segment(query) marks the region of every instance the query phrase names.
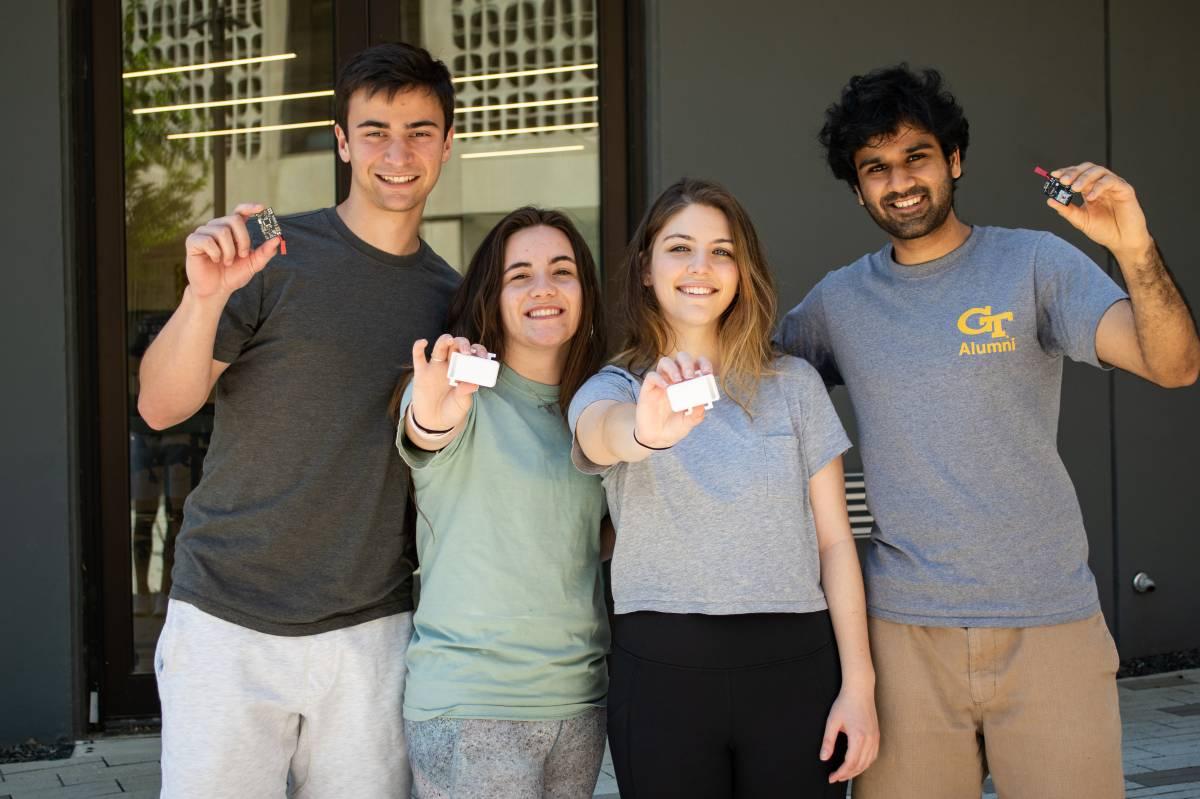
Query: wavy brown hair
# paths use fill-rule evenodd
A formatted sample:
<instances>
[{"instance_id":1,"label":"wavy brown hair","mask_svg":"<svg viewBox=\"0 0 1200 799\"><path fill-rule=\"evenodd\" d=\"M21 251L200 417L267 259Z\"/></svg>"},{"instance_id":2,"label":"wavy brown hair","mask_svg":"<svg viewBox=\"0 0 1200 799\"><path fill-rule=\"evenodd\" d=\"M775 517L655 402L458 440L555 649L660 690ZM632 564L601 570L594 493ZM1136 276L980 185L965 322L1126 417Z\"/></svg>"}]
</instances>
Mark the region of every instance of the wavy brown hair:
<instances>
[{"instance_id":1,"label":"wavy brown hair","mask_svg":"<svg viewBox=\"0 0 1200 799\"><path fill-rule=\"evenodd\" d=\"M724 393L747 411L755 396L762 377L773 373L772 364L777 354L771 342L777 307L775 286L754 226L744 208L728 190L712 181L684 178L667 188L648 209L633 236L624 259L622 300L619 309L623 338L619 354L612 360L633 373L640 374L653 367L661 356L673 353L677 348L674 334L657 301L653 287L644 285L643 276L649 271L655 241L669 220L690 205L704 205L723 213L731 229L735 260L738 267L738 286L734 299L719 320L718 338L721 351L722 374L718 377Z\"/></svg>"},{"instance_id":2,"label":"wavy brown hair","mask_svg":"<svg viewBox=\"0 0 1200 799\"><path fill-rule=\"evenodd\" d=\"M578 328L572 337L559 386L559 407L564 419L571 399L586 380L600 369L607 353L606 329L600 288L595 263L586 242L570 218L560 211L527 206L511 211L489 231L472 257L462 282L451 299L448 314L448 332L482 345L503 362L505 335L500 303L505 265L505 250L509 239L516 233L527 228L543 226L561 231L570 243L582 290L582 304ZM389 407L392 418L397 418L402 393L411 376L410 369L402 377Z\"/></svg>"}]
</instances>

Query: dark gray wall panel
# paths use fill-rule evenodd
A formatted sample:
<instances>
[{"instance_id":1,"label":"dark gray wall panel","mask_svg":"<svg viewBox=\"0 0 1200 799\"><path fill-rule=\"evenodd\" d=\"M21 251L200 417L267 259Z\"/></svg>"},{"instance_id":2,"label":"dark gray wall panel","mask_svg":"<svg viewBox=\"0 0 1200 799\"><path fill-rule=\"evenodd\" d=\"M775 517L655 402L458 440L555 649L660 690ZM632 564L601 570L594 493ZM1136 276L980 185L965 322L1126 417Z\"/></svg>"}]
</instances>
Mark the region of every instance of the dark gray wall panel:
<instances>
[{"instance_id":1,"label":"dark gray wall panel","mask_svg":"<svg viewBox=\"0 0 1200 799\"><path fill-rule=\"evenodd\" d=\"M1115 398L1118 556L1117 578L1123 651L1141 654L1200 646L1200 592L1197 588L1197 570L1200 565L1200 386L1167 392L1130 375L1117 375ZM1112 0L1112 136L1113 168L1136 187L1156 239L1195 309L1200 300L1200 264L1196 252L1196 187L1200 182L1200 158L1196 158L1196 139L1200 126L1197 80L1200 75L1200 57L1194 34L1200 27L1200 5L1182 0ZM1154 594L1136 594L1132 588L1132 577L1144 569L1158 582Z\"/></svg>"},{"instance_id":2,"label":"dark gray wall panel","mask_svg":"<svg viewBox=\"0 0 1200 799\"><path fill-rule=\"evenodd\" d=\"M0 504L3 509L0 544L0 747L34 736L49 740L72 734L74 652L72 645L72 580L70 534L70 473L68 414L67 306L64 261L64 212L60 51L59 34L63 19L57 2L0 4L0 48L7 68L0 72L0 94L4 99L8 122L0 128L0 151L6 154L0 167L0 215L4 220L3 292L0 296L0 339L4 344L5 391L0 424Z\"/></svg>"},{"instance_id":3,"label":"dark gray wall panel","mask_svg":"<svg viewBox=\"0 0 1200 799\"><path fill-rule=\"evenodd\" d=\"M777 274L783 308L791 307L826 272L882 245L886 239L857 205L847 187L830 177L815 139L825 109L851 75L900 60L941 69L967 111L973 130L957 201L960 214L968 222L1049 229L1074 242L1103 264L1103 250L1091 245L1042 205L1034 164L1050 167L1105 157L1104 13L1103 0L1015 0L1003 3L964 3L959 0L931 0L918 8L888 0L865 0L845 5L744 0L738 3L686 0L647 2L648 197L683 175L712 177L724 183L745 203L757 225ZM1107 377L1094 369L1068 367L1059 440L1082 503L1103 601L1111 619L1112 519ZM837 401L847 420L847 404Z\"/></svg>"}]
</instances>

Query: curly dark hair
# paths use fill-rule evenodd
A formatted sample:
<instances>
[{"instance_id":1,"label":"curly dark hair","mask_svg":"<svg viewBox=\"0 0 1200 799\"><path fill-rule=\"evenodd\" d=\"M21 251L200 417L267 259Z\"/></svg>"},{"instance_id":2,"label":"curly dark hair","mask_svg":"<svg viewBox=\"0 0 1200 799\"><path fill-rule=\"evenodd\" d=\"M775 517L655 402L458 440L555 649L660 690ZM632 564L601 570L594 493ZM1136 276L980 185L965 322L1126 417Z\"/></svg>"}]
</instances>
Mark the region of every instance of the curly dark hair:
<instances>
[{"instance_id":1,"label":"curly dark hair","mask_svg":"<svg viewBox=\"0 0 1200 799\"><path fill-rule=\"evenodd\" d=\"M907 123L928 131L937 139L944 155L948 158L957 150L960 160L964 159L969 140L969 126L962 109L952 94L944 88L942 74L935 69L926 69L917 74L905 62L852 77L841 93L839 101L829 106L818 139L826 151L827 162L835 177L848 183L853 191L859 184L853 157L858 150L876 140L894 133Z\"/></svg>"}]
</instances>

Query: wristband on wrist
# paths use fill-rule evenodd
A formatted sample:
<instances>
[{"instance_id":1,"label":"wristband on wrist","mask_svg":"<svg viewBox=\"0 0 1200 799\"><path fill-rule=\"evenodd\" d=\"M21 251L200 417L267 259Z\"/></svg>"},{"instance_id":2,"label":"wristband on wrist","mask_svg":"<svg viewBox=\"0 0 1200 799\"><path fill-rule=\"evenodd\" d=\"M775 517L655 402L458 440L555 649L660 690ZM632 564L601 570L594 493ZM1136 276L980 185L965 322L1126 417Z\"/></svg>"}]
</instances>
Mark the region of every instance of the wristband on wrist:
<instances>
[{"instance_id":1,"label":"wristband on wrist","mask_svg":"<svg viewBox=\"0 0 1200 799\"><path fill-rule=\"evenodd\" d=\"M666 447L653 447L645 444L638 439L636 432L636 425L632 432L633 434L633 438L636 444L643 448L654 451L662 451L670 449L674 445L670 445Z\"/></svg>"},{"instance_id":2,"label":"wristband on wrist","mask_svg":"<svg viewBox=\"0 0 1200 799\"><path fill-rule=\"evenodd\" d=\"M432 430L421 425L417 420L411 404L408 407L408 416L414 427L425 436L431 438L438 438L449 434L453 432L454 428L443 430Z\"/></svg>"}]
</instances>

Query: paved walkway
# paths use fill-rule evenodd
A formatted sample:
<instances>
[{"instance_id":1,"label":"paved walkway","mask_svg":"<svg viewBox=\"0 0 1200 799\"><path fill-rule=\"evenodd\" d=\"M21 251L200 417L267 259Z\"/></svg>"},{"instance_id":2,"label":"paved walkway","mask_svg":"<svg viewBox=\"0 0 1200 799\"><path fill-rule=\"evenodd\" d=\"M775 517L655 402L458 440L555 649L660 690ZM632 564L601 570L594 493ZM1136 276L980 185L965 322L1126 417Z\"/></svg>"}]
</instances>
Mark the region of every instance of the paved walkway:
<instances>
[{"instance_id":1,"label":"paved walkway","mask_svg":"<svg viewBox=\"0 0 1200 799\"><path fill-rule=\"evenodd\" d=\"M1128 799L1200 799L1200 669L1119 681L1124 733L1124 761ZM79 743L70 759L16 764L0 764L0 799L87 799L111 796L151 799L159 795L159 740L156 735L99 739ZM607 756L594 795L599 799L619 799L611 762ZM996 795L987 791L983 796L990 799Z\"/></svg>"}]
</instances>

